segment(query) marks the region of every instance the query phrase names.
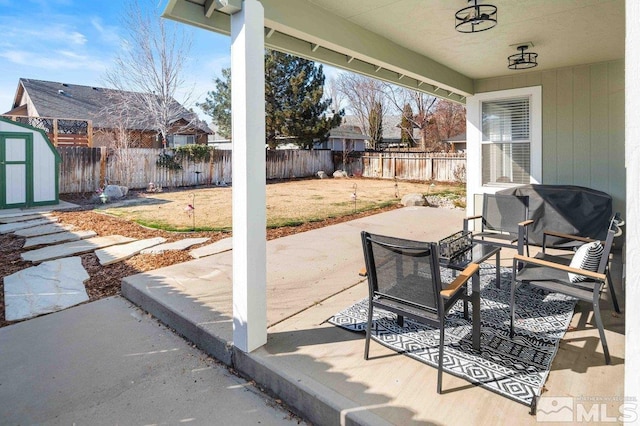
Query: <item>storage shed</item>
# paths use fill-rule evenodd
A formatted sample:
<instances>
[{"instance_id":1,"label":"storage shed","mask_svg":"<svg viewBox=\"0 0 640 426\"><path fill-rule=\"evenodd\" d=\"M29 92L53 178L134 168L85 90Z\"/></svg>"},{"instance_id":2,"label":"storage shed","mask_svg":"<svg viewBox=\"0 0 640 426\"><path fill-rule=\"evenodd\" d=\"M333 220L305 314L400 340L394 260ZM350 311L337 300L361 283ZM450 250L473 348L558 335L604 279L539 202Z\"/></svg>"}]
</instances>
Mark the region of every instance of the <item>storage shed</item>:
<instances>
[{"instance_id":1,"label":"storage shed","mask_svg":"<svg viewBox=\"0 0 640 426\"><path fill-rule=\"evenodd\" d=\"M59 204L59 166L61 159L56 149L43 131L31 126L11 121L0 117L0 209L20 208L55 204Z\"/></svg>"}]
</instances>

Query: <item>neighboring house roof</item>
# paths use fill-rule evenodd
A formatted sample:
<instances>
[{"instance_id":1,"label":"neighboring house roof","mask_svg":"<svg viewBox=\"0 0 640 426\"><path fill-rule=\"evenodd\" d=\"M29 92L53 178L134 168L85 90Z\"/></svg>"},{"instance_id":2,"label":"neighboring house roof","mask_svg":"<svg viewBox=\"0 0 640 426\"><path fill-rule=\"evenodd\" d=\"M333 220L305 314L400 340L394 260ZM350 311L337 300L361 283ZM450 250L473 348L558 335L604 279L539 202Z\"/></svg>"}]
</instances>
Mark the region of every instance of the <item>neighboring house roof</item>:
<instances>
[{"instance_id":1,"label":"neighboring house roof","mask_svg":"<svg viewBox=\"0 0 640 426\"><path fill-rule=\"evenodd\" d=\"M399 115L384 115L383 118L382 128L382 132L383 140L401 140L401 134L400 123L403 118ZM357 116L353 115L345 115L342 120L342 125L349 125L356 126L360 129L361 124Z\"/></svg>"},{"instance_id":2,"label":"neighboring house roof","mask_svg":"<svg viewBox=\"0 0 640 426\"><path fill-rule=\"evenodd\" d=\"M108 128L112 127L103 111L105 106L113 103L114 95L131 97L139 95L133 92L119 91L112 89L97 87L21 78L19 82L11 111L6 114L10 114L15 111L23 111L25 92L35 111L29 111L29 114L41 117L79 119L92 120L95 128ZM200 130L206 133L213 133L211 129L192 112L188 110L174 100L177 107L183 110L176 122L182 120L186 123L192 122ZM144 122L135 128L140 130L145 129Z\"/></svg>"},{"instance_id":3,"label":"neighboring house roof","mask_svg":"<svg viewBox=\"0 0 640 426\"><path fill-rule=\"evenodd\" d=\"M331 129L329 134L329 138L349 139L356 140L368 140L371 138L368 136L363 134L358 126L346 124L341 125L341 126Z\"/></svg>"},{"instance_id":4,"label":"neighboring house roof","mask_svg":"<svg viewBox=\"0 0 640 426\"><path fill-rule=\"evenodd\" d=\"M450 138L444 139L442 140L445 142L466 142L466 132L463 132Z\"/></svg>"}]
</instances>

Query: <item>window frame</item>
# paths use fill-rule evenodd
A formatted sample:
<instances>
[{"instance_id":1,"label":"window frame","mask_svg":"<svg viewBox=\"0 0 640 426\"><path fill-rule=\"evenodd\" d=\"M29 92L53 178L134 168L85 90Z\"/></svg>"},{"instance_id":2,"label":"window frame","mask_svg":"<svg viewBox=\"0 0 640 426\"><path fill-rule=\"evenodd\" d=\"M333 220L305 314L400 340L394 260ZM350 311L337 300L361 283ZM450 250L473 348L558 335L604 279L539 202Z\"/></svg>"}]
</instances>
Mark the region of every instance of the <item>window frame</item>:
<instances>
[{"instance_id":1,"label":"window frame","mask_svg":"<svg viewBox=\"0 0 640 426\"><path fill-rule=\"evenodd\" d=\"M542 86L533 86L521 88L479 93L467 98L467 169L468 173L467 186L468 207L474 194L481 193L494 193L502 189L523 184L486 185L482 184L482 148L483 144L482 123L482 103L484 102L529 97L530 121L530 146L530 184L542 184Z\"/></svg>"}]
</instances>

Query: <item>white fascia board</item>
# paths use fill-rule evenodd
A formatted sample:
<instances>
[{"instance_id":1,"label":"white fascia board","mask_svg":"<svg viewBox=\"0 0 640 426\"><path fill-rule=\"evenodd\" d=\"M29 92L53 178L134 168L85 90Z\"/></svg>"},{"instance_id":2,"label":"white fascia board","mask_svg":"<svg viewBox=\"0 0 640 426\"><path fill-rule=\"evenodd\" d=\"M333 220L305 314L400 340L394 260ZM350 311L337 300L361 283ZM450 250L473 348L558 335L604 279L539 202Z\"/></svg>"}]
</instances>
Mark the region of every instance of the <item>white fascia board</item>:
<instances>
[{"instance_id":1,"label":"white fascia board","mask_svg":"<svg viewBox=\"0 0 640 426\"><path fill-rule=\"evenodd\" d=\"M310 3L303 1L277 0L261 0L265 10L265 26L272 35L264 40L266 47L362 74L464 104L465 97L473 94L473 80L468 77L429 58L418 54L381 36L352 23ZM170 0L162 16L166 18L223 34L230 35L230 16L216 10L207 19L203 6L181 0ZM438 88L445 89L436 94ZM314 52L313 45L318 45Z\"/></svg>"}]
</instances>

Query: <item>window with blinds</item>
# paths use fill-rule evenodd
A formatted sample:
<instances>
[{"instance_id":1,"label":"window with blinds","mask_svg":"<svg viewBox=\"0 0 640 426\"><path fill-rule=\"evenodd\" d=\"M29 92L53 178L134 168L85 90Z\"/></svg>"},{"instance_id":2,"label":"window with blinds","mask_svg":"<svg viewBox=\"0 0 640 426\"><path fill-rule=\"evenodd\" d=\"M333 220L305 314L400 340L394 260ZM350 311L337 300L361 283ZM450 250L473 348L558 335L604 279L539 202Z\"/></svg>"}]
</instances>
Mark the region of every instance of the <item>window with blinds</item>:
<instances>
[{"instance_id":1,"label":"window with blinds","mask_svg":"<svg viewBox=\"0 0 640 426\"><path fill-rule=\"evenodd\" d=\"M531 160L530 145L530 128L531 118L529 97L523 97L482 102L482 185L508 186L512 184L530 184L530 164Z\"/></svg>"}]
</instances>

